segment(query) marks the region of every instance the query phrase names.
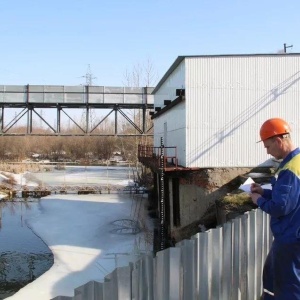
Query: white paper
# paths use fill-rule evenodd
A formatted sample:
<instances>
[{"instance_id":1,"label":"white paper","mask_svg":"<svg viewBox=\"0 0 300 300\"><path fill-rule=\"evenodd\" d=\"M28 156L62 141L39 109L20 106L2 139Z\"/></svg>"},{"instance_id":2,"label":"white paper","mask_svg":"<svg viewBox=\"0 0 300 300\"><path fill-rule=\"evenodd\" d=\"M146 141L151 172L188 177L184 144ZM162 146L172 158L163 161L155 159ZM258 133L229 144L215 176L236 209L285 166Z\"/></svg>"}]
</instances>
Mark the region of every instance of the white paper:
<instances>
[{"instance_id":1,"label":"white paper","mask_svg":"<svg viewBox=\"0 0 300 300\"><path fill-rule=\"evenodd\" d=\"M260 186L264 189L268 189L272 190L272 188L271 184L265 184Z\"/></svg>"},{"instance_id":2,"label":"white paper","mask_svg":"<svg viewBox=\"0 0 300 300\"><path fill-rule=\"evenodd\" d=\"M239 188L240 189L244 191L244 192L251 193L251 184L255 182L253 180L250 176Z\"/></svg>"},{"instance_id":3,"label":"white paper","mask_svg":"<svg viewBox=\"0 0 300 300\"><path fill-rule=\"evenodd\" d=\"M239 188L240 189L244 191L244 192L251 193L251 184L255 182L253 180L250 176ZM260 186L264 189L268 189L272 190L272 187L270 183L266 184Z\"/></svg>"}]
</instances>

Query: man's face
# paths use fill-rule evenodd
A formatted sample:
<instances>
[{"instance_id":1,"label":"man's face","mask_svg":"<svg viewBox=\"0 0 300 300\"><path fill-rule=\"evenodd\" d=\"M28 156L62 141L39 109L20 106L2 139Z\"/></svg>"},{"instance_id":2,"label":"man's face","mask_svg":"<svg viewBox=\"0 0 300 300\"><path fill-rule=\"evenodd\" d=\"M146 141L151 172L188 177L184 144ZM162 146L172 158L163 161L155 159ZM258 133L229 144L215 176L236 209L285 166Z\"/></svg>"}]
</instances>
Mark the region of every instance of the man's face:
<instances>
[{"instance_id":1,"label":"man's face","mask_svg":"<svg viewBox=\"0 0 300 300\"><path fill-rule=\"evenodd\" d=\"M267 152L267 154L273 155L272 156L277 159L281 159L282 157L282 153L281 148L282 150L281 144L282 146L282 141L280 137L273 137L263 141L263 142Z\"/></svg>"}]
</instances>

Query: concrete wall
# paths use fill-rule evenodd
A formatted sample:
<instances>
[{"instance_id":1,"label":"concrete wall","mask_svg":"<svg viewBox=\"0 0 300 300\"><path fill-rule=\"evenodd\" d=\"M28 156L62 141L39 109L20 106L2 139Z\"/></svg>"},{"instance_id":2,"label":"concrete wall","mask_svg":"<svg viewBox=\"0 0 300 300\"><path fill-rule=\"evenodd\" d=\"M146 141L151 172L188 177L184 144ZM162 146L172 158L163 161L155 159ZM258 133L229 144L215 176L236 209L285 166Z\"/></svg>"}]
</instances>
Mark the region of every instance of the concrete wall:
<instances>
[{"instance_id":1,"label":"concrete wall","mask_svg":"<svg viewBox=\"0 0 300 300\"><path fill-rule=\"evenodd\" d=\"M171 237L178 241L195 233L194 231L199 229L198 225L201 224L209 226L211 222L217 221L215 206L215 202L223 197L228 193L237 188L241 183L239 176L247 173L251 171L251 168L215 168L211 169L205 169L198 171L181 174L179 181L180 220L180 226L174 226L173 206L172 181L173 180L169 179L170 219L170 227Z\"/></svg>"}]
</instances>

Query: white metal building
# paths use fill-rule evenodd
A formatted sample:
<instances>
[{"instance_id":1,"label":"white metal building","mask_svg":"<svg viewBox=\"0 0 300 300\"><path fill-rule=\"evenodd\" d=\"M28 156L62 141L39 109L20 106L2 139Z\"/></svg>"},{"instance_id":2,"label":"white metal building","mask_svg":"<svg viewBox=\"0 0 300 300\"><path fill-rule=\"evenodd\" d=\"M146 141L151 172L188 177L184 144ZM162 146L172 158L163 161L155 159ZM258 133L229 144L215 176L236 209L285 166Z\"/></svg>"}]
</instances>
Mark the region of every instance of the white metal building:
<instances>
[{"instance_id":1,"label":"white metal building","mask_svg":"<svg viewBox=\"0 0 300 300\"><path fill-rule=\"evenodd\" d=\"M292 137L296 145L300 145L300 54L290 54L229 55L197 56L179 56L160 81L153 92L156 112L153 116L154 120L154 147L160 147L162 137L165 147L177 147L178 164L186 168L233 167L251 167L269 163L268 157L262 144L258 143L260 125L267 119L273 117L280 117L286 119L290 124L294 133ZM176 93L177 89L182 89L185 96L177 98Z\"/></svg>"}]
</instances>

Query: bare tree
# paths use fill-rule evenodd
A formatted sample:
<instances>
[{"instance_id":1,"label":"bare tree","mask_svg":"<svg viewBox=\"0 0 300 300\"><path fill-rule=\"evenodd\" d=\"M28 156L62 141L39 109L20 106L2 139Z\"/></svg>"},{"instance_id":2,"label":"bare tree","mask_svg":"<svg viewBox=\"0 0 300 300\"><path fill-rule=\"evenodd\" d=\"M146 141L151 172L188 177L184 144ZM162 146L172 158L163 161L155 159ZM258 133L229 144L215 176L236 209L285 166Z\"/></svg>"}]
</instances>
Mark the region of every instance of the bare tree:
<instances>
[{"instance_id":1,"label":"bare tree","mask_svg":"<svg viewBox=\"0 0 300 300\"><path fill-rule=\"evenodd\" d=\"M124 74L124 85L131 87L148 87L155 86L158 80L158 74L155 69L154 65L151 59L147 59L147 60L144 64L137 63L129 70L127 69ZM154 139L147 137L136 137L131 139L122 140L121 145L120 144L124 157L133 161L137 161L137 152L138 144L141 143L152 144ZM141 128L142 126L143 118L141 110L137 110L126 110L126 112L130 117L135 125ZM134 128L128 123L122 126L124 132L132 134L137 133L135 128ZM152 125L152 121L150 117L151 116L147 116L146 123L149 129Z\"/></svg>"},{"instance_id":2,"label":"bare tree","mask_svg":"<svg viewBox=\"0 0 300 300\"><path fill-rule=\"evenodd\" d=\"M158 80L158 74L151 59L148 58L145 64L136 63L131 70L126 69L126 70L124 74L124 80L123 84L126 86L131 87L151 86L155 86Z\"/></svg>"},{"instance_id":3,"label":"bare tree","mask_svg":"<svg viewBox=\"0 0 300 300\"><path fill-rule=\"evenodd\" d=\"M149 58L145 64L144 63L143 73L145 86L152 87L150 86L154 86L157 84L159 77L157 71L156 71L152 62Z\"/></svg>"}]
</instances>

